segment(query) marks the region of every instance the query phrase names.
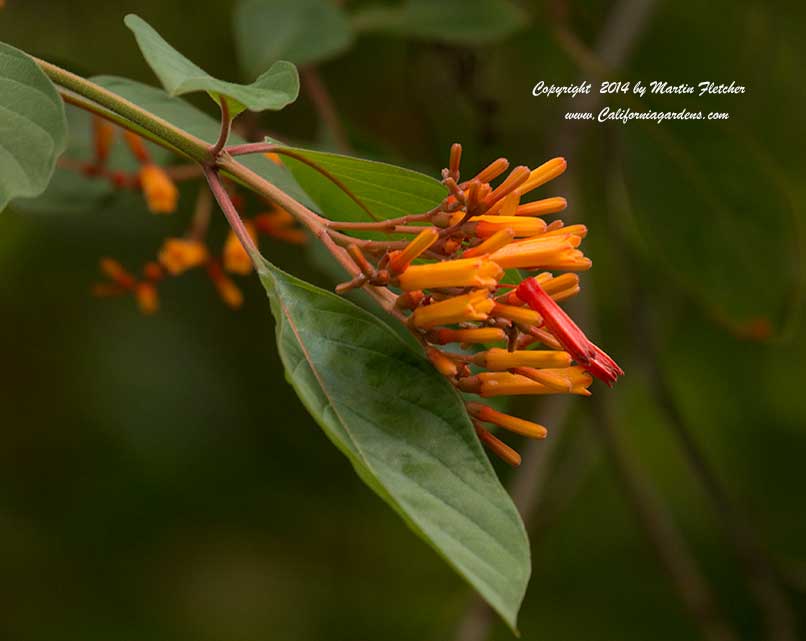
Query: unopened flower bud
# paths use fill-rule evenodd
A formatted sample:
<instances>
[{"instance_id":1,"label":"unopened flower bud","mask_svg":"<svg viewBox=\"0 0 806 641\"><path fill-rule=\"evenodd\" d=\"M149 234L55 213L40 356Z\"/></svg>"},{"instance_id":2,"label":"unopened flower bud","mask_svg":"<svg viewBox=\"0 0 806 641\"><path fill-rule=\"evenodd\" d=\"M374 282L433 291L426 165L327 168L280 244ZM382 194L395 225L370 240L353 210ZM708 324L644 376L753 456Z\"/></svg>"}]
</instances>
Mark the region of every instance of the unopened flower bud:
<instances>
[{"instance_id":1,"label":"unopened flower bud","mask_svg":"<svg viewBox=\"0 0 806 641\"><path fill-rule=\"evenodd\" d=\"M417 258L430 247L434 244L439 237L438 231L432 227L427 227L422 231L402 250L398 252L393 252L390 256L388 267L393 272L401 272L407 269L410 263Z\"/></svg>"},{"instance_id":2,"label":"unopened flower bud","mask_svg":"<svg viewBox=\"0 0 806 641\"><path fill-rule=\"evenodd\" d=\"M544 426L500 412L480 403L471 402L466 404L469 412L473 417L482 422L491 423L508 430L530 438L546 438L548 431Z\"/></svg>"},{"instance_id":3,"label":"unopened flower bud","mask_svg":"<svg viewBox=\"0 0 806 641\"><path fill-rule=\"evenodd\" d=\"M464 258L408 267L399 277L399 281L401 288L408 291L415 290L457 287L492 288L496 286L499 279L504 273L498 264L485 258Z\"/></svg>"},{"instance_id":4,"label":"unopened flower bud","mask_svg":"<svg viewBox=\"0 0 806 641\"><path fill-rule=\"evenodd\" d=\"M161 167L152 163L142 165L139 174L139 178L148 208L153 213L173 213L176 209L178 198L178 191L172 180Z\"/></svg>"},{"instance_id":5,"label":"unopened flower bud","mask_svg":"<svg viewBox=\"0 0 806 641\"><path fill-rule=\"evenodd\" d=\"M411 321L414 326L421 329L428 329L440 325L447 325L469 321L477 321L486 320L489 313L495 305L494 301L489 297L489 292L485 290L472 292L472 293L454 297L432 304L418 307L411 317Z\"/></svg>"},{"instance_id":6,"label":"unopened flower bud","mask_svg":"<svg viewBox=\"0 0 806 641\"><path fill-rule=\"evenodd\" d=\"M513 449L504 443L485 429L479 423L474 421L474 425L477 434L480 440L488 449L505 462L513 467L518 467L521 463L521 456Z\"/></svg>"},{"instance_id":7,"label":"unopened flower bud","mask_svg":"<svg viewBox=\"0 0 806 641\"><path fill-rule=\"evenodd\" d=\"M149 282L139 282L135 287L135 296L139 307L142 313L147 315L151 315L157 312L159 307L159 303L157 291L153 284Z\"/></svg>"},{"instance_id":8,"label":"unopened flower bud","mask_svg":"<svg viewBox=\"0 0 806 641\"><path fill-rule=\"evenodd\" d=\"M171 274L175 276L181 274L187 270L203 264L208 260L208 252L206 247L202 242L192 239L170 238L165 240L158 256L159 263Z\"/></svg>"},{"instance_id":9,"label":"unopened flower bud","mask_svg":"<svg viewBox=\"0 0 806 641\"><path fill-rule=\"evenodd\" d=\"M567 352L550 350L517 350L513 351L497 348L493 348L484 352L480 352L473 357L473 362L490 370L497 371L507 370L515 367L556 368L571 366L571 357Z\"/></svg>"},{"instance_id":10,"label":"unopened flower bud","mask_svg":"<svg viewBox=\"0 0 806 641\"><path fill-rule=\"evenodd\" d=\"M458 372L458 367L456 362L443 352L434 348L430 347L426 350L427 357L439 372L446 377L455 377Z\"/></svg>"},{"instance_id":11,"label":"unopened flower bud","mask_svg":"<svg viewBox=\"0 0 806 641\"><path fill-rule=\"evenodd\" d=\"M252 260L235 233L231 229L225 243L222 256L224 268L229 272L245 275L250 273L253 268ZM244 226L255 245L257 242L257 237L255 226L252 221L246 220Z\"/></svg>"}]
</instances>

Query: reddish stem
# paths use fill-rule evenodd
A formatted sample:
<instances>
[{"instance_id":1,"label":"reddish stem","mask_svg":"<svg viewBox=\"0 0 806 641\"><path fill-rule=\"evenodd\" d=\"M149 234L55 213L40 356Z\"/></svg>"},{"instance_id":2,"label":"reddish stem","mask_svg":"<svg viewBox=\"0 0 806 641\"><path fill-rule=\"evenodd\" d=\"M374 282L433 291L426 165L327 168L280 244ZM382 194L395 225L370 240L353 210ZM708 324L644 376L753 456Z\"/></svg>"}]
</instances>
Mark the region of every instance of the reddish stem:
<instances>
[{"instance_id":1,"label":"reddish stem","mask_svg":"<svg viewBox=\"0 0 806 641\"><path fill-rule=\"evenodd\" d=\"M216 170L210 167L205 167L204 170L210 189L228 221L233 231L238 238L242 245L254 262L261 256L258 249L247 230L229 195L224 187Z\"/></svg>"},{"instance_id":2,"label":"reddish stem","mask_svg":"<svg viewBox=\"0 0 806 641\"><path fill-rule=\"evenodd\" d=\"M211 153L214 158L218 156L221 151L224 147L229 137L232 122L226 100L224 97L220 97L221 125L219 136L217 141L210 149Z\"/></svg>"}]
</instances>

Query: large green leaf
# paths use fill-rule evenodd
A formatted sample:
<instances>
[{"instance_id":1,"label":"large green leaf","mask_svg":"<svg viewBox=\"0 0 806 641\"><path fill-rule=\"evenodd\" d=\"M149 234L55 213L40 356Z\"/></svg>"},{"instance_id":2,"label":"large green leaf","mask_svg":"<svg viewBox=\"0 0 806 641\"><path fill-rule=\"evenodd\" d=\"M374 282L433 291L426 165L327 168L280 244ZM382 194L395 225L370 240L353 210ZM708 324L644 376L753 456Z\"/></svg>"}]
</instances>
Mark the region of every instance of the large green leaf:
<instances>
[{"instance_id":1,"label":"large green leaf","mask_svg":"<svg viewBox=\"0 0 806 641\"><path fill-rule=\"evenodd\" d=\"M339 54L350 46L352 39L351 26L342 9L328 0L240 0L233 15L236 47L241 65L248 75L255 76L279 59L285 59L299 65L316 63Z\"/></svg>"},{"instance_id":2,"label":"large green leaf","mask_svg":"<svg viewBox=\"0 0 806 641\"><path fill-rule=\"evenodd\" d=\"M503 39L524 26L528 20L523 11L508 0L441 0L437 2L430 0L409 0L396 7L371 6L362 10L354 16L353 26L361 31L389 33L455 44L470 45L489 43Z\"/></svg>"},{"instance_id":3,"label":"large green leaf","mask_svg":"<svg viewBox=\"0 0 806 641\"><path fill-rule=\"evenodd\" d=\"M291 63L284 61L276 62L250 85L244 85L222 81L212 77L169 45L149 24L134 14L125 16L125 23L134 34L143 55L169 94L176 96L192 92L205 91L218 102L225 98L233 116L246 109L256 111L281 109L297 99L299 88L299 81L296 67Z\"/></svg>"},{"instance_id":4,"label":"large green leaf","mask_svg":"<svg viewBox=\"0 0 806 641\"><path fill-rule=\"evenodd\" d=\"M267 263L260 266L260 277L268 293L277 324L277 344L289 380L308 409L334 444L349 458L359 476L403 517L407 524L468 581L514 629L530 571L530 551L524 527L511 500L499 482L476 437L459 395L441 375L381 320L347 300L292 277Z\"/></svg>"},{"instance_id":5,"label":"large green leaf","mask_svg":"<svg viewBox=\"0 0 806 641\"><path fill-rule=\"evenodd\" d=\"M170 96L160 89L127 79L113 76L99 76L91 79L95 82L198 137L213 142L218 135L219 123L211 117L180 98ZM265 178L296 199L310 207L314 204L305 194L288 171L258 153L238 158L240 162ZM230 135L230 144L237 144L245 142L235 134Z\"/></svg>"},{"instance_id":6,"label":"large green leaf","mask_svg":"<svg viewBox=\"0 0 806 641\"><path fill-rule=\"evenodd\" d=\"M0 42L0 212L12 198L36 196L44 191L52 175L57 157L65 150L67 139L67 127L63 103L51 82L29 56L13 47Z\"/></svg>"},{"instance_id":7,"label":"large green leaf","mask_svg":"<svg viewBox=\"0 0 806 641\"><path fill-rule=\"evenodd\" d=\"M330 153L295 148L293 151L322 167L338 179L357 197L364 203L371 212L371 216L353 201L336 185L314 169L290 157L283 157L283 161L289 168L300 185L317 204L320 211L331 220L352 221L377 220L424 212L436 207L447 195L447 189L436 180L418 172L385 163Z\"/></svg>"}]
</instances>

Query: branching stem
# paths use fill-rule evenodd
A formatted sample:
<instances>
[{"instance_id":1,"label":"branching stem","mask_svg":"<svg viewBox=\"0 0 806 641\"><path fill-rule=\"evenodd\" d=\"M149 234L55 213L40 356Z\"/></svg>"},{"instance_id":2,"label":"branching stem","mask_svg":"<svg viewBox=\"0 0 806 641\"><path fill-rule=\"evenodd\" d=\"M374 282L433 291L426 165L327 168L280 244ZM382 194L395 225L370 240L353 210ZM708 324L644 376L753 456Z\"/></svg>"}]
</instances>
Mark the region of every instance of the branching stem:
<instances>
[{"instance_id":1,"label":"branching stem","mask_svg":"<svg viewBox=\"0 0 806 641\"><path fill-rule=\"evenodd\" d=\"M219 137L215 144L210 149L211 157L216 158L224 147L229 137L232 121L229 111L229 108L225 99L221 98L220 106L221 118L221 124Z\"/></svg>"},{"instance_id":2,"label":"branching stem","mask_svg":"<svg viewBox=\"0 0 806 641\"><path fill-rule=\"evenodd\" d=\"M87 100L95 103L107 111L111 111L118 116L113 121L140 134L144 130L151 134L150 139L156 138L185 155L203 164L210 162L210 144L204 141L99 85L50 63L39 59L34 59L46 75L56 84L84 98L82 104L72 103L83 108L88 108ZM103 117L109 117L100 108L93 111ZM131 126L133 122L140 130ZM124 124L123 120L130 124Z\"/></svg>"},{"instance_id":3,"label":"branching stem","mask_svg":"<svg viewBox=\"0 0 806 641\"><path fill-rule=\"evenodd\" d=\"M223 212L233 231L238 238L244 248L252 259L253 263L257 263L260 256L260 252L251 237L246 228L229 195L223 185L216 169L211 167L205 167L205 175L211 191Z\"/></svg>"}]
</instances>

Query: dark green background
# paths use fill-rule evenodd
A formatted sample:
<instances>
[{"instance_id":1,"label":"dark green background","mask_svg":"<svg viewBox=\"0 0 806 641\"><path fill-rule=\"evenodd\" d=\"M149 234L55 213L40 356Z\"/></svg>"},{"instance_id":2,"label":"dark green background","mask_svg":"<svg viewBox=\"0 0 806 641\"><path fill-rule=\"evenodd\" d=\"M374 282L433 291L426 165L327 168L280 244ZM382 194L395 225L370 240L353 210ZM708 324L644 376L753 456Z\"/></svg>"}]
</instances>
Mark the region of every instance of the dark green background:
<instances>
[{"instance_id":1,"label":"dark green background","mask_svg":"<svg viewBox=\"0 0 806 641\"><path fill-rule=\"evenodd\" d=\"M116 256L133 269L152 257L164 237L183 232L195 191L183 187L180 215L152 217L134 195L99 211L78 214L5 212L0 219L0 405L0 636L15 640L451 639L472 595L462 582L367 489L307 416L284 377L275 351L268 303L256 277L241 281L248 301L240 312L226 309L200 273L166 283L159 315L145 319L130 300L96 300L89 296L100 255ZM801 631L806 632L806 519L803 515L806 397L801 388L806 348L799 307L804 190L804 16L794 2L658 2L629 59L609 80L736 81L749 87L745 96L645 100L656 107L731 111L728 124L590 125L567 131L561 125L567 102L530 97L533 83L595 79L565 43L569 33L592 49L618 2L523 3L531 24L503 42L470 49L384 36L360 36L350 51L320 67L356 151L438 174L451 142L462 141L469 172L499 155L532 167L554 155L570 155L568 178L542 193L569 195L569 217L591 228L585 249L595 266L584 278L587 329L628 373L613 391L596 383L594 393L612 403L612 427L631 465L638 465L679 528L740 639L770 638L725 530L669 428L672 420L657 401L647 363L658 367L688 428L769 554ZM602 406L578 397L564 426L550 425L559 441L532 527L534 574L522 611L521 628L525 639L687 639L701 636L641 529L592 414ZM0 39L83 74L117 74L155 83L121 17L136 10L182 52L218 77L238 80L227 2L57 2L10 0L0 15ZM260 120L267 129L305 144L320 141L316 112L304 92L296 105ZM294 248L269 242L265 253L298 275L326 282ZM755 324L773 328L765 340L747 340L744 329ZM496 623L494 638L511 638L504 626ZM215 219L214 238L224 237L223 220Z\"/></svg>"}]
</instances>

